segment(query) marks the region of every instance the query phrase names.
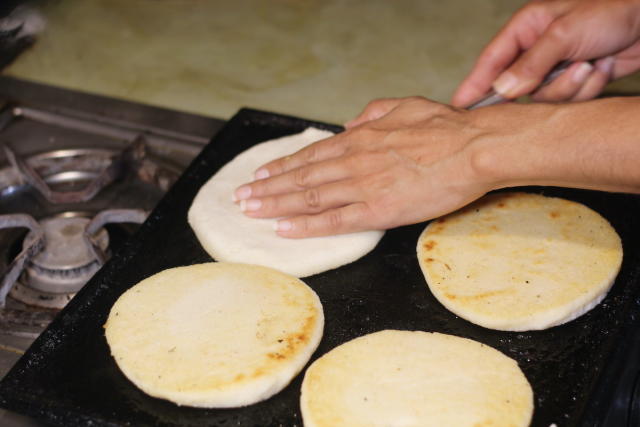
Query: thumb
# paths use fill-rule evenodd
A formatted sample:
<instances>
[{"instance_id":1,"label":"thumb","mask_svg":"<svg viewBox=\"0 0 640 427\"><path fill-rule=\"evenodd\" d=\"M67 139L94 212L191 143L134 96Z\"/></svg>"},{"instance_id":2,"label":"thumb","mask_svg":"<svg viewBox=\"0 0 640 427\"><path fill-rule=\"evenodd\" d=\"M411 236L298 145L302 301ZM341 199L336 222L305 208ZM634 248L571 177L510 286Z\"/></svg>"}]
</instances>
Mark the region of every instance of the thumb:
<instances>
[{"instance_id":1,"label":"thumb","mask_svg":"<svg viewBox=\"0 0 640 427\"><path fill-rule=\"evenodd\" d=\"M345 128L349 129L369 121L376 120L386 115L392 110L402 103L402 98L384 98L371 101L359 115L353 119L345 123Z\"/></svg>"},{"instance_id":2,"label":"thumb","mask_svg":"<svg viewBox=\"0 0 640 427\"><path fill-rule=\"evenodd\" d=\"M564 60L569 58L573 43L572 31L566 20L560 19L550 25L540 38L531 48L526 51L505 71L494 81L493 86L494 90L506 98L513 99L533 92L542 82L547 73L551 71L555 65Z\"/></svg>"}]
</instances>

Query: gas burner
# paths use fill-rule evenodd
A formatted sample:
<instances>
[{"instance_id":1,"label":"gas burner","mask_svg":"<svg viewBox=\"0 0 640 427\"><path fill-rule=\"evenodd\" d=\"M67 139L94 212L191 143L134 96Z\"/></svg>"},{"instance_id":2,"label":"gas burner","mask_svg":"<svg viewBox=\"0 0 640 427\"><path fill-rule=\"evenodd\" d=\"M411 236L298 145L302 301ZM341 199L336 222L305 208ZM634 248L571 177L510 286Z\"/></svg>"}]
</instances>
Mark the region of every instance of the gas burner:
<instances>
[{"instance_id":1,"label":"gas burner","mask_svg":"<svg viewBox=\"0 0 640 427\"><path fill-rule=\"evenodd\" d=\"M9 293L15 299L29 305L53 308L62 308L75 294L95 273L100 267L101 263L96 257L84 237L85 230L90 222L89 218L77 217L56 217L39 221L44 233L45 243L43 249L29 260L26 264L20 282L16 283ZM106 251L109 241L109 236L105 229L100 229L96 236L96 241L102 251ZM23 250L31 246L36 238L36 234L32 230L23 241Z\"/></svg>"},{"instance_id":2,"label":"gas burner","mask_svg":"<svg viewBox=\"0 0 640 427\"><path fill-rule=\"evenodd\" d=\"M25 268L24 281L32 288L46 292L64 293L77 292L99 268L100 264L84 239L84 231L91 220L81 217L63 217L41 220L40 224L44 230L45 242L43 250L29 260ZM106 230L101 229L97 237L98 244L103 251L108 247L109 238ZM26 237L23 244L23 248L29 247L35 238L34 233L30 232Z\"/></svg>"},{"instance_id":3,"label":"gas burner","mask_svg":"<svg viewBox=\"0 0 640 427\"><path fill-rule=\"evenodd\" d=\"M107 260L114 245L118 248L133 231L130 225L110 225L116 223L140 224L178 175L178 171L147 153L146 135L139 134L119 149L107 148L67 148L26 156L7 143L0 144L8 164L0 166L0 211L14 213L0 216L0 323L5 331L18 331L17 325L40 325L43 316L34 316L34 310L50 309L58 310L65 306ZM111 209L114 205L123 209Z\"/></svg>"},{"instance_id":4,"label":"gas burner","mask_svg":"<svg viewBox=\"0 0 640 427\"><path fill-rule=\"evenodd\" d=\"M31 228L23 241L21 252L12 263L2 282L0 289L0 306L4 306L6 294L16 300L30 306L60 309L74 296L105 262L108 256L109 236L104 226L109 223L120 223L125 222L142 223L147 216L146 212L139 210L105 210L91 220L73 213L42 220L38 223L27 215L12 215L0 216L0 228L20 226Z\"/></svg>"}]
</instances>

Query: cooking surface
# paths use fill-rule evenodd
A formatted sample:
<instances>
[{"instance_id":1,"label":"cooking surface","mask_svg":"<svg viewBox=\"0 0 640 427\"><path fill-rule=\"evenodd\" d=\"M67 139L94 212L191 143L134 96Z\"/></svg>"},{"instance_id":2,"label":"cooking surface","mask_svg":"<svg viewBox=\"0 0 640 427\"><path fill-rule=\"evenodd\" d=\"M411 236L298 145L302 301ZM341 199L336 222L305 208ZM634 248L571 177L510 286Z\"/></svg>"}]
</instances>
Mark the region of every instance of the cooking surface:
<instances>
[{"instance_id":1,"label":"cooking surface","mask_svg":"<svg viewBox=\"0 0 640 427\"><path fill-rule=\"evenodd\" d=\"M130 383L120 372L109 354L102 327L111 306L121 293L142 279L166 268L209 261L186 222L187 209L200 186L220 167L239 152L258 142L299 131L311 124L307 121L244 109L219 133L162 200L139 231L76 296L0 384L1 405L57 425L84 425L90 420L102 423L179 425L301 425L298 400L302 374L272 399L245 408L221 410L205 410L182 407L147 396ZM599 383L599 377L620 338L619 330L626 323L637 293L640 270L640 197L634 196L549 188L529 190L582 202L609 220L621 236L625 253L621 271L610 293L602 303L585 315L567 324L546 331L515 333L487 330L458 318L442 307L428 291L415 256L415 244L424 224L390 230L372 253L349 265L304 279L319 295L324 307L326 322L324 336L314 359L347 340L368 333L388 328L435 331L471 338L492 346L517 360L533 387L535 398L534 426L580 425Z\"/></svg>"}]
</instances>

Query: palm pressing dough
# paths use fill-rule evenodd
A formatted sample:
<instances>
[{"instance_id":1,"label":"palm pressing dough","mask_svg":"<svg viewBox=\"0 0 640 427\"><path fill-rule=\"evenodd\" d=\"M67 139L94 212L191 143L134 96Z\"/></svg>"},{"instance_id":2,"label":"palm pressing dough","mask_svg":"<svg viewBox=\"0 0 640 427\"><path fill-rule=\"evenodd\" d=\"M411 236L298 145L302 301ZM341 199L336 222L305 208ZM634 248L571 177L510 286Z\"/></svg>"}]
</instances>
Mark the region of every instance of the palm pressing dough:
<instances>
[{"instance_id":1,"label":"palm pressing dough","mask_svg":"<svg viewBox=\"0 0 640 427\"><path fill-rule=\"evenodd\" d=\"M322 306L316 294L299 279L269 268L251 265L220 263L207 263L165 270L142 281L124 293L112 307L105 327L106 339L117 364L126 377L147 394L183 405L212 408L245 406L268 398L283 389L308 361L321 339L324 321Z\"/></svg>"},{"instance_id":2,"label":"palm pressing dough","mask_svg":"<svg viewBox=\"0 0 640 427\"><path fill-rule=\"evenodd\" d=\"M623 254L621 240L610 224L599 214L581 204L563 199L525 193L500 193L486 196L470 206L430 223L419 238L417 248L419 262L431 292L445 307L460 317L487 328L516 331L544 329L570 321L596 306L606 295L620 269Z\"/></svg>"},{"instance_id":3,"label":"palm pressing dough","mask_svg":"<svg viewBox=\"0 0 640 427\"><path fill-rule=\"evenodd\" d=\"M277 236L273 227L276 220L249 218L242 213L238 205L232 202L232 194L238 186L253 180L254 171L267 162L293 153L315 141L329 137L333 133L313 128L309 128L301 133L261 143L243 152L217 172L200 190L193 202L188 214L188 221L204 249L215 259L219 261L247 263L268 266L298 277L304 277L332 269L352 262L364 256L374 248L383 235L383 231L371 231L325 237L298 239L289 239Z\"/></svg>"},{"instance_id":4,"label":"palm pressing dough","mask_svg":"<svg viewBox=\"0 0 640 427\"><path fill-rule=\"evenodd\" d=\"M333 349L314 362L306 371L301 391L301 410L305 427L323 427L346 426L352 427L391 426L415 427L439 426L473 427L477 426L508 427L529 426L533 411L533 393L527 380L515 361L492 348L475 341L449 335L416 331L385 330L357 338Z\"/></svg>"}]
</instances>

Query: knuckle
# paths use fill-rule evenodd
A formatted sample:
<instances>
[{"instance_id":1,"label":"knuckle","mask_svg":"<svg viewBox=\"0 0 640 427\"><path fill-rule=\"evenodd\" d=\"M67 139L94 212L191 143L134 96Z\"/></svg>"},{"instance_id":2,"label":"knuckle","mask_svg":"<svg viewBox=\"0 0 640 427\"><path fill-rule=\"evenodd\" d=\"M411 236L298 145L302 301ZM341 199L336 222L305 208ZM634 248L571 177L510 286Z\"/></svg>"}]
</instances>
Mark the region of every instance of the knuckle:
<instances>
[{"instance_id":1,"label":"knuckle","mask_svg":"<svg viewBox=\"0 0 640 427\"><path fill-rule=\"evenodd\" d=\"M299 187L305 188L308 184L310 179L310 172L308 168L299 168L294 170L293 173L293 179L295 184Z\"/></svg>"},{"instance_id":2,"label":"knuckle","mask_svg":"<svg viewBox=\"0 0 640 427\"><path fill-rule=\"evenodd\" d=\"M544 1L538 0L532 0L524 6L518 10L518 12L514 15L519 16L528 16L532 14L538 13L544 6Z\"/></svg>"},{"instance_id":3,"label":"knuckle","mask_svg":"<svg viewBox=\"0 0 640 427\"><path fill-rule=\"evenodd\" d=\"M554 42L559 44L564 45L567 41L574 28L572 24L568 20L564 19L559 19L551 23L547 31L548 35Z\"/></svg>"},{"instance_id":4,"label":"knuckle","mask_svg":"<svg viewBox=\"0 0 640 427\"><path fill-rule=\"evenodd\" d=\"M317 209L320 205L320 195L319 191L315 188L314 188L304 191L303 195L305 204L308 208Z\"/></svg>"},{"instance_id":5,"label":"knuckle","mask_svg":"<svg viewBox=\"0 0 640 427\"><path fill-rule=\"evenodd\" d=\"M553 18L552 9L549 4L549 0L532 0L523 7L514 15L514 19L521 20L527 20L533 18L538 20L542 22L548 21Z\"/></svg>"},{"instance_id":6,"label":"knuckle","mask_svg":"<svg viewBox=\"0 0 640 427\"><path fill-rule=\"evenodd\" d=\"M282 173L285 169L285 164L287 160L287 158L281 158L283 159L276 160L266 165L265 166L269 173L271 177L272 176Z\"/></svg>"},{"instance_id":7,"label":"knuckle","mask_svg":"<svg viewBox=\"0 0 640 427\"><path fill-rule=\"evenodd\" d=\"M319 151L316 144L315 146L315 144L308 147L302 152L303 156L303 159L308 163L312 163L314 162L318 159Z\"/></svg>"},{"instance_id":8,"label":"knuckle","mask_svg":"<svg viewBox=\"0 0 640 427\"><path fill-rule=\"evenodd\" d=\"M261 210L266 214L270 214L274 212L278 212L279 211L280 203L280 199L277 197L269 197L262 200L263 206Z\"/></svg>"},{"instance_id":9,"label":"knuckle","mask_svg":"<svg viewBox=\"0 0 640 427\"><path fill-rule=\"evenodd\" d=\"M409 104L414 106L418 106L423 108L428 107L436 103L430 101L426 98L421 96L413 96L405 98L405 104Z\"/></svg>"},{"instance_id":10,"label":"knuckle","mask_svg":"<svg viewBox=\"0 0 640 427\"><path fill-rule=\"evenodd\" d=\"M405 99L409 102L428 103L430 102L425 97L421 96L413 95L415 96L410 96L406 98Z\"/></svg>"},{"instance_id":11,"label":"knuckle","mask_svg":"<svg viewBox=\"0 0 640 427\"><path fill-rule=\"evenodd\" d=\"M326 216L326 223L329 228L333 230L338 230L342 228L344 221L342 214L340 210L333 210L328 212Z\"/></svg>"},{"instance_id":12,"label":"knuckle","mask_svg":"<svg viewBox=\"0 0 640 427\"><path fill-rule=\"evenodd\" d=\"M250 194L254 197L258 197L263 195L268 192L268 186L267 184L260 181L256 181L248 185L251 191Z\"/></svg>"},{"instance_id":13,"label":"knuckle","mask_svg":"<svg viewBox=\"0 0 640 427\"><path fill-rule=\"evenodd\" d=\"M304 217L299 217L295 222L295 224L294 229L298 232L307 234L311 229L311 223L308 216L302 216Z\"/></svg>"},{"instance_id":14,"label":"knuckle","mask_svg":"<svg viewBox=\"0 0 640 427\"><path fill-rule=\"evenodd\" d=\"M325 152L336 153L340 152L340 153L344 151L345 142L344 138L340 137L333 137L323 141L323 148Z\"/></svg>"},{"instance_id":15,"label":"knuckle","mask_svg":"<svg viewBox=\"0 0 640 427\"><path fill-rule=\"evenodd\" d=\"M539 73L538 69L536 64L531 61L523 60L517 66L517 71L516 73L528 79L533 78L542 78L538 75Z\"/></svg>"},{"instance_id":16,"label":"knuckle","mask_svg":"<svg viewBox=\"0 0 640 427\"><path fill-rule=\"evenodd\" d=\"M373 109L377 109L381 108L385 105L388 100L388 98L376 98L378 99L371 100L364 109L368 110Z\"/></svg>"}]
</instances>

